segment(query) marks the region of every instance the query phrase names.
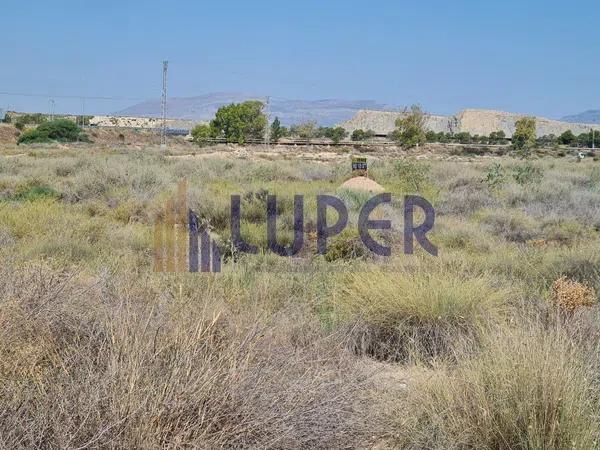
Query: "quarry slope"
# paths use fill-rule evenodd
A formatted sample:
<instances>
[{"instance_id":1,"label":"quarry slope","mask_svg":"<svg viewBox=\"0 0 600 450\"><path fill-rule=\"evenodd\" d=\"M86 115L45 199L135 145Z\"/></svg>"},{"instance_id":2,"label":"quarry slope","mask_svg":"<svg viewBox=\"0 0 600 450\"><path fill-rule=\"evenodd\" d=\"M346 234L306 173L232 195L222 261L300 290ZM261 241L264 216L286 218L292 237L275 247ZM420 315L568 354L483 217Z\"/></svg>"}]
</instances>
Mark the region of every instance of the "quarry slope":
<instances>
[{"instance_id":1,"label":"quarry slope","mask_svg":"<svg viewBox=\"0 0 600 450\"><path fill-rule=\"evenodd\" d=\"M426 120L426 129L438 132L448 132L452 133L467 132L473 135L488 135L492 132L503 131L508 138L514 133L516 120L526 115L493 110L465 109L453 116L427 115ZM372 130L381 135L386 135L394 130L396 118L402 117L403 113L368 110L359 110L353 118L340 124L344 128L351 133L354 129ZM536 117L537 135L541 136L550 134L559 135L570 129L576 135L588 132L592 129L600 130L600 125L596 124L570 123L540 117Z\"/></svg>"}]
</instances>

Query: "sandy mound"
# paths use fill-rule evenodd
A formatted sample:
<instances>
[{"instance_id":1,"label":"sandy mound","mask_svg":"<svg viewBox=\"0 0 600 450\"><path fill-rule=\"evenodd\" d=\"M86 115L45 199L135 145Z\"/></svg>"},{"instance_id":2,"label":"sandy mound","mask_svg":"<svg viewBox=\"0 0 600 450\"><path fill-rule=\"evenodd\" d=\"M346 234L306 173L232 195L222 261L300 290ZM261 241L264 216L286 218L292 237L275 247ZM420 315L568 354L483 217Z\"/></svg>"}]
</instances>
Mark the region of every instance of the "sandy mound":
<instances>
[{"instance_id":1,"label":"sandy mound","mask_svg":"<svg viewBox=\"0 0 600 450\"><path fill-rule=\"evenodd\" d=\"M374 181L365 177L359 176L350 179L344 182L340 187L340 188L360 191L364 191L374 193L378 193L385 192L385 188Z\"/></svg>"}]
</instances>

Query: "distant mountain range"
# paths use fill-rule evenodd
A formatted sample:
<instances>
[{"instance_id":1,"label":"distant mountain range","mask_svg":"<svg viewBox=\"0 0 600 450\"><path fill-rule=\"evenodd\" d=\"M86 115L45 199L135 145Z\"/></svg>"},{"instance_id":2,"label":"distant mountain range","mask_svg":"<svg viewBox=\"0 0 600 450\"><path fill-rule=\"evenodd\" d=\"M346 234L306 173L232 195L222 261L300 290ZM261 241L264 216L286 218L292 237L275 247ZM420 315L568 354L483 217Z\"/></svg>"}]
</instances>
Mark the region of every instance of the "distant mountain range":
<instances>
[{"instance_id":1,"label":"distant mountain range","mask_svg":"<svg viewBox=\"0 0 600 450\"><path fill-rule=\"evenodd\" d=\"M565 116L561 120L566 122L577 123L600 124L600 110L588 110L578 114Z\"/></svg>"},{"instance_id":2,"label":"distant mountain range","mask_svg":"<svg viewBox=\"0 0 600 450\"><path fill-rule=\"evenodd\" d=\"M357 111L363 109L389 111L394 111L398 109L370 100L358 100L350 101L333 99L315 100L295 100L273 97L269 101L268 113L272 120L277 116L284 125L288 125L309 121L314 121L323 126L330 126L351 119ZM267 97L237 93L211 93L205 95L194 97L172 98L168 99L167 116L174 119L181 119L201 122L212 120L218 108L224 105L255 99L265 102ZM120 116L149 117L161 117L161 100L152 100L137 104L117 112L114 114Z\"/></svg>"},{"instance_id":3,"label":"distant mountain range","mask_svg":"<svg viewBox=\"0 0 600 450\"><path fill-rule=\"evenodd\" d=\"M287 126L308 121L314 121L321 126L331 126L345 122L354 117L357 112L363 110L377 111L400 112L399 108L393 107L370 100L344 100L334 99L312 100L295 100L276 97L269 98L268 112L272 121L277 116L283 124ZM168 118L196 122L209 122L221 106L251 100L260 100L265 104L267 97L236 92L218 92L192 97L169 98L167 112ZM117 116L123 116L157 118L161 116L161 100L149 100L113 113ZM589 110L578 114L565 116L560 120L564 122L583 124L600 124L600 110Z\"/></svg>"}]
</instances>

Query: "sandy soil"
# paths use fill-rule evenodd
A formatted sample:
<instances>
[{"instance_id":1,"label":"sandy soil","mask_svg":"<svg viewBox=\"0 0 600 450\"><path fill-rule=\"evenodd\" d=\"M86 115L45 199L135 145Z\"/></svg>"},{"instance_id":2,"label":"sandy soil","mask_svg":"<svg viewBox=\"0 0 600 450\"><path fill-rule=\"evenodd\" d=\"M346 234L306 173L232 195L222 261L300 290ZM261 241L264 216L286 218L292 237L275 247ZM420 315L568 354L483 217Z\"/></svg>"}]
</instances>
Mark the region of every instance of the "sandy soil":
<instances>
[{"instance_id":1,"label":"sandy soil","mask_svg":"<svg viewBox=\"0 0 600 450\"><path fill-rule=\"evenodd\" d=\"M373 193L380 193L385 191L385 188L373 180L362 176L358 176L350 179L344 182L340 187L343 189L348 189L352 190L363 191Z\"/></svg>"}]
</instances>

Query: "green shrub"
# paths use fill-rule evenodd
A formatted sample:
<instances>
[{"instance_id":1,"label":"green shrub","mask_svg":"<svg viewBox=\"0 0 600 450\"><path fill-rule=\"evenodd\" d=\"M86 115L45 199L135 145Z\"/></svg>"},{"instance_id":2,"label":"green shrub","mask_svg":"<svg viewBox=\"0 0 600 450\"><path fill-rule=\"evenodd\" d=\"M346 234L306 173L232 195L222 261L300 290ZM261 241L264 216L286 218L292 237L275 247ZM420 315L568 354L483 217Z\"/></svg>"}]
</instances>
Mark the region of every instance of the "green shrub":
<instances>
[{"instance_id":1,"label":"green shrub","mask_svg":"<svg viewBox=\"0 0 600 450\"><path fill-rule=\"evenodd\" d=\"M36 180L32 180L18 187L12 197L13 200L22 201L34 201L40 199L55 199L60 198L60 194L57 191L50 187L40 183Z\"/></svg>"},{"instance_id":2,"label":"green shrub","mask_svg":"<svg viewBox=\"0 0 600 450\"><path fill-rule=\"evenodd\" d=\"M81 129L73 121L65 119L57 119L57 120L45 122L41 124L34 130L27 131L20 136L18 143L34 143L55 141L64 142L85 141L89 140L85 134L81 133Z\"/></svg>"},{"instance_id":3,"label":"green shrub","mask_svg":"<svg viewBox=\"0 0 600 450\"><path fill-rule=\"evenodd\" d=\"M501 131L491 132L488 139L489 144L504 144L506 141L506 136L504 132L505 131L499 130Z\"/></svg>"},{"instance_id":4,"label":"green shrub","mask_svg":"<svg viewBox=\"0 0 600 450\"><path fill-rule=\"evenodd\" d=\"M458 338L462 336L480 336L489 321L499 320L508 296L506 291L498 288L490 277L482 276L472 278L446 273L442 270L431 270L426 274L419 271L407 272L374 268L356 273L343 273L336 278L332 298L334 314L337 320L350 325L353 330L350 344L355 352L374 356L382 359L403 360L411 356L428 358L449 355Z\"/></svg>"},{"instance_id":5,"label":"green shrub","mask_svg":"<svg viewBox=\"0 0 600 450\"><path fill-rule=\"evenodd\" d=\"M195 143L201 146L205 145L210 142L211 139L215 137L213 130L210 125L204 124L198 124L193 128L191 132L193 139Z\"/></svg>"},{"instance_id":6,"label":"green shrub","mask_svg":"<svg viewBox=\"0 0 600 450\"><path fill-rule=\"evenodd\" d=\"M370 139L375 136L375 133L371 130L369 130L365 131L361 129L357 129L352 132L351 139L353 141L362 141Z\"/></svg>"},{"instance_id":7,"label":"green shrub","mask_svg":"<svg viewBox=\"0 0 600 450\"><path fill-rule=\"evenodd\" d=\"M493 189L501 187L502 185L506 183L506 176L503 167L498 163L494 163L487 169L486 176L485 180L488 186Z\"/></svg>"},{"instance_id":8,"label":"green shrub","mask_svg":"<svg viewBox=\"0 0 600 450\"><path fill-rule=\"evenodd\" d=\"M425 183L429 181L430 166L412 159L403 159L395 161L394 168L396 173L404 184L411 190L418 191L422 188Z\"/></svg>"},{"instance_id":9,"label":"green shrub","mask_svg":"<svg viewBox=\"0 0 600 450\"><path fill-rule=\"evenodd\" d=\"M31 129L33 130L28 130L24 132L19 136L18 143L23 143L27 144L36 143L40 143L51 142L50 138L45 134L40 132L36 129Z\"/></svg>"},{"instance_id":10,"label":"green shrub","mask_svg":"<svg viewBox=\"0 0 600 450\"><path fill-rule=\"evenodd\" d=\"M455 138L459 143L464 144L468 144L472 142L473 140L469 132L460 132L455 135Z\"/></svg>"},{"instance_id":11,"label":"green shrub","mask_svg":"<svg viewBox=\"0 0 600 450\"><path fill-rule=\"evenodd\" d=\"M531 163L527 163L523 165L518 165L514 167L513 173L513 177L516 182L520 185L535 184L539 184L543 178L544 175L542 169L539 167L534 167Z\"/></svg>"},{"instance_id":12,"label":"green shrub","mask_svg":"<svg viewBox=\"0 0 600 450\"><path fill-rule=\"evenodd\" d=\"M317 130L315 122L309 122L311 121L295 125L291 125L290 132L293 136L296 136L309 141L316 136L316 132Z\"/></svg>"},{"instance_id":13,"label":"green shrub","mask_svg":"<svg viewBox=\"0 0 600 450\"><path fill-rule=\"evenodd\" d=\"M326 261L330 262L338 260L348 260L361 258L365 256L365 249L363 244L356 232L349 229L346 229L339 235L332 238L330 242L328 242L327 249L325 256Z\"/></svg>"}]
</instances>

